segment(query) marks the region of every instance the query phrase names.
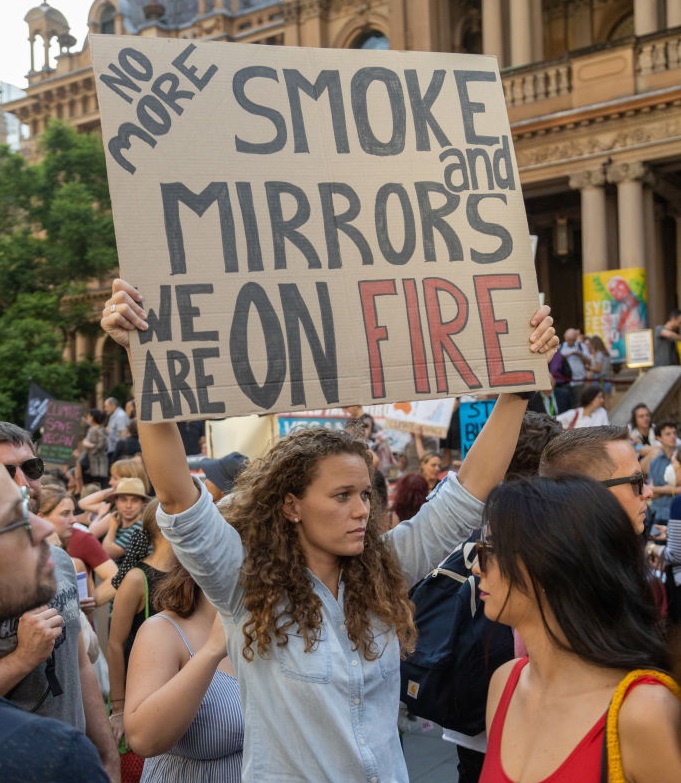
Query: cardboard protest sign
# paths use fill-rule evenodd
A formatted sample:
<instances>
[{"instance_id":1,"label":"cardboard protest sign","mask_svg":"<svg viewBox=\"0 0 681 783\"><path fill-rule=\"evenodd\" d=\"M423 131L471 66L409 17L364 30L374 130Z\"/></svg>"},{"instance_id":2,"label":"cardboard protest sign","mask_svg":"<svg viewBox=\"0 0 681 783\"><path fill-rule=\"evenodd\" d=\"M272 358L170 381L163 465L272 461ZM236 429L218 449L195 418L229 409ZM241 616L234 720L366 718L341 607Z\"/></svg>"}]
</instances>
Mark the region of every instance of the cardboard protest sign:
<instances>
[{"instance_id":1,"label":"cardboard protest sign","mask_svg":"<svg viewBox=\"0 0 681 783\"><path fill-rule=\"evenodd\" d=\"M40 454L44 461L60 464L66 463L73 464L73 452L81 435L83 411L81 404L50 399L47 403L47 407L43 424L43 431L40 448Z\"/></svg>"},{"instance_id":2,"label":"cardboard protest sign","mask_svg":"<svg viewBox=\"0 0 681 783\"><path fill-rule=\"evenodd\" d=\"M92 50L122 275L142 291L151 329L134 340L133 358L138 416L143 420L192 419L438 398L470 392L548 387L546 362L528 351L529 319L537 307L538 293L523 202L499 74L494 58L465 55L298 48L106 36L91 36Z\"/></svg>"}]
</instances>

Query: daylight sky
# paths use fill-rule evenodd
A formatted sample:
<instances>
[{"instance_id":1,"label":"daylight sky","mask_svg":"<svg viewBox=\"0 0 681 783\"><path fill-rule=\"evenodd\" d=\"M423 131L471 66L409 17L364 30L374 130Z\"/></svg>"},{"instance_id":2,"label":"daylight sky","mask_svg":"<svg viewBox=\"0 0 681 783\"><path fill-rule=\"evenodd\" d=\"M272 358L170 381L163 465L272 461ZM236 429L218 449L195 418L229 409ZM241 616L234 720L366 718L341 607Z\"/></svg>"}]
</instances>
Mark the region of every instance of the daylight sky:
<instances>
[{"instance_id":1,"label":"daylight sky","mask_svg":"<svg viewBox=\"0 0 681 783\"><path fill-rule=\"evenodd\" d=\"M40 0L0 0L0 80L23 88L27 86L26 75L30 67L30 47L28 41L28 25L23 21L26 14L30 9L40 5ZM71 29L71 33L78 41L73 51L81 50L87 31L87 15L94 0L50 0L50 5L60 11L66 17ZM35 46L36 64L40 68L43 62L42 43L39 39Z\"/></svg>"}]
</instances>

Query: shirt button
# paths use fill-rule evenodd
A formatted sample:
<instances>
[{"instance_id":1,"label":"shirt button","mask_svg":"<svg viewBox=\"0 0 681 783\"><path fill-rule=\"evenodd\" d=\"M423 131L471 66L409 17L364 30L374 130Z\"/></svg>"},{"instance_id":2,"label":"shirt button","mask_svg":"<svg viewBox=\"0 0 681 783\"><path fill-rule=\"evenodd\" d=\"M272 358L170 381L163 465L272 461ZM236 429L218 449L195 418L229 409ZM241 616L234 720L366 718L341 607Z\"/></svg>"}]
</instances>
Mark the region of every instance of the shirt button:
<instances>
[{"instance_id":1,"label":"shirt button","mask_svg":"<svg viewBox=\"0 0 681 783\"><path fill-rule=\"evenodd\" d=\"M363 739L360 739L360 745L364 746L366 743L367 742Z\"/></svg>"},{"instance_id":2,"label":"shirt button","mask_svg":"<svg viewBox=\"0 0 681 783\"><path fill-rule=\"evenodd\" d=\"M355 658L353 661L352 659L351 665L354 667L358 665L358 662Z\"/></svg>"},{"instance_id":3,"label":"shirt button","mask_svg":"<svg viewBox=\"0 0 681 783\"><path fill-rule=\"evenodd\" d=\"M339 629L344 632L346 631L346 627L345 623L341 623L343 624L340 624Z\"/></svg>"},{"instance_id":4,"label":"shirt button","mask_svg":"<svg viewBox=\"0 0 681 783\"><path fill-rule=\"evenodd\" d=\"M353 704L358 705L360 704L360 699L358 698L354 698L353 700Z\"/></svg>"},{"instance_id":5,"label":"shirt button","mask_svg":"<svg viewBox=\"0 0 681 783\"><path fill-rule=\"evenodd\" d=\"M378 783L378 778L375 776L370 779L370 783Z\"/></svg>"}]
</instances>

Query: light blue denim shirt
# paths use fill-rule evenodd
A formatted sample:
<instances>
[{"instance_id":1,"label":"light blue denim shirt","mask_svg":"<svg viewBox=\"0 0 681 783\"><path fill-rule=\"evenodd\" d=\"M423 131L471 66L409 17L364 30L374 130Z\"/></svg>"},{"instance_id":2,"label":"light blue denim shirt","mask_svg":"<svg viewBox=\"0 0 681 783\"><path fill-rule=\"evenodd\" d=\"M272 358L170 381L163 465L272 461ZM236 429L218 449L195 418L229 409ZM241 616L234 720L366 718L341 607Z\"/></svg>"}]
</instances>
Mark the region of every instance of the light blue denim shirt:
<instances>
[{"instance_id":1,"label":"light blue denim shirt","mask_svg":"<svg viewBox=\"0 0 681 783\"><path fill-rule=\"evenodd\" d=\"M268 659L257 655L251 663L242 658L242 626L248 618L238 578L245 551L237 532L224 521L203 486L200 497L192 507L178 515L168 515L159 508L157 521L184 566L188 569L222 616L229 652L240 686L245 725L242 781L256 783L356 783L409 783L397 729L401 655L393 628L373 627L378 648L384 650L378 659L369 662L353 648L345 627L343 582L339 586L338 599L311 573L313 588L323 603L321 641L315 650L304 654L302 638L292 632L285 648L275 646ZM480 525L483 505L462 487L453 473L437 487L417 515L385 534L392 540L409 585L414 584Z\"/></svg>"}]
</instances>

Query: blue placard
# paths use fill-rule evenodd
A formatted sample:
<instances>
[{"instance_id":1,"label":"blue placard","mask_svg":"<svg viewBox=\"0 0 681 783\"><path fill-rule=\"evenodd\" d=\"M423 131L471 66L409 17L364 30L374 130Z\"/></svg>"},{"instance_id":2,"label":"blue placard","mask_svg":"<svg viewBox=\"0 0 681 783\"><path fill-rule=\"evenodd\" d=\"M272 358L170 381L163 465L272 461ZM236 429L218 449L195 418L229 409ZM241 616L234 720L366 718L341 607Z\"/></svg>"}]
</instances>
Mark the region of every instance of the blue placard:
<instances>
[{"instance_id":1,"label":"blue placard","mask_svg":"<svg viewBox=\"0 0 681 783\"><path fill-rule=\"evenodd\" d=\"M332 430L344 430L347 420L346 418L318 417L286 417L278 416L279 437L283 438L295 430L307 427L321 427Z\"/></svg>"},{"instance_id":2,"label":"blue placard","mask_svg":"<svg viewBox=\"0 0 681 783\"><path fill-rule=\"evenodd\" d=\"M461 438L461 454L463 459L487 420L494 406L496 399L490 399L486 400L478 400L471 402L462 402L459 406L459 415Z\"/></svg>"}]
</instances>

